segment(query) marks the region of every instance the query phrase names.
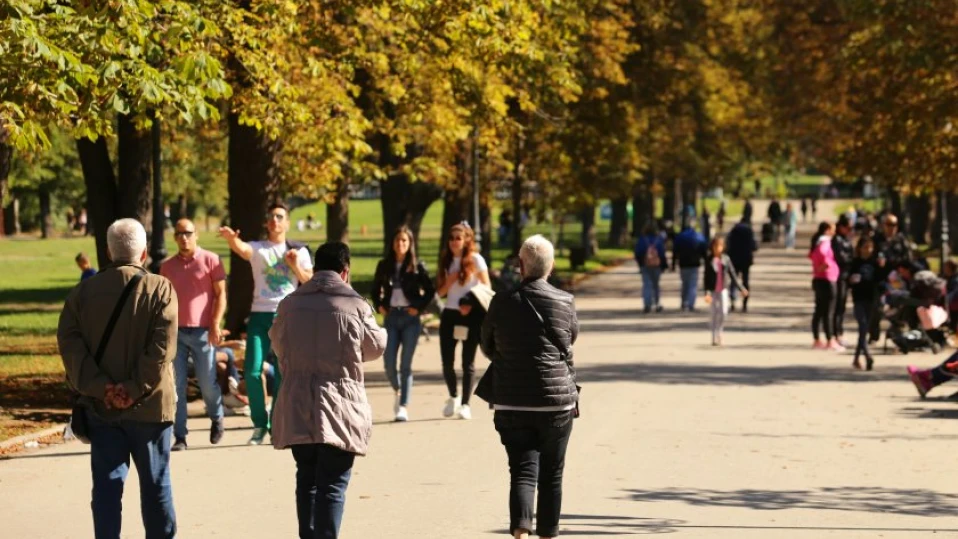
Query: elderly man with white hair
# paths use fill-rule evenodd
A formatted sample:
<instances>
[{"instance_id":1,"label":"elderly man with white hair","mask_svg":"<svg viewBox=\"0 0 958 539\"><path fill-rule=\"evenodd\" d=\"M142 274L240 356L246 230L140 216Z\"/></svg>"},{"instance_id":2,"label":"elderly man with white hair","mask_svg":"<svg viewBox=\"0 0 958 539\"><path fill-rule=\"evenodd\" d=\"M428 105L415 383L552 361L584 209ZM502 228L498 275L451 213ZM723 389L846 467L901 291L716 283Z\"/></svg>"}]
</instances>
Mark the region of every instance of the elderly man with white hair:
<instances>
[{"instance_id":1,"label":"elderly man with white hair","mask_svg":"<svg viewBox=\"0 0 958 539\"><path fill-rule=\"evenodd\" d=\"M172 361L176 351L178 312L177 298L170 281L161 276L147 273L143 268L147 245L144 227L134 219L122 219L112 223L107 232L108 249L112 264L96 275L81 282L70 293L61 312L57 334L58 344L69 383L78 396L71 425L78 438L91 443L92 505L95 538L119 538L121 533L121 500L131 458L136 466L140 488L142 518L147 538L171 538L177 534L169 468L172 426L175 416L176 396Z\"/></svg>"},{"instance_id":2,"label":"elderly man with white hair","mask_svg":"<svg viewBox=\"0 0 958 539\"><path fill-rule=\"evenodd\" d=\"M508 455L510 474L510 532L517 538L527 538L533 531L541 538L554 538L558 535L562 493L562 481L566 450L571 435L573 418L577 415L578 391L571 349L578 335L578 324L572 295L553 287L546 280L554 268L554 249L551 243L539 234L526 239L519 252L522 281L514 291L498 293L493 299L482 328L481 348L492 363L477 392L478 396L490 402L495 410L494 424ZM533 507L539 485L538 510Z\"/></svg>"}]
</instances>

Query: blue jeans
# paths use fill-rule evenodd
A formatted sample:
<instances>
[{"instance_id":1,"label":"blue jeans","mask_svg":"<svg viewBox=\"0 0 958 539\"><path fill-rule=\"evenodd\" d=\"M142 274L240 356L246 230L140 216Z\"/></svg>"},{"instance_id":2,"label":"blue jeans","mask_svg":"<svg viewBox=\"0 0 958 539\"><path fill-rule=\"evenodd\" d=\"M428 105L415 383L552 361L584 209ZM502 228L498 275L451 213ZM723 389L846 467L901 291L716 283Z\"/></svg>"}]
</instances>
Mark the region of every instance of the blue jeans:
<instances>
[{"instance_id":1,"label":"blue jeans","mask_svg":"<svg viewBox=\"0 0 958 539\"><path fill-rule=\"evenodd\" d=\"M174 430L174 438L185 439L188 433L187 420L188 358L193 357L194 370L209 417L214 420L223 419L222 391L217 381L215 350L208 340L209 332L207 328L180 327L177 336L177 349L174 365L176 381L177 403Z\"/></svg>"},{"instance_id":2,"label":"blue jeans","mask_svg":"<svg viewBox=\"0 0 958 539\"><path fill-rule=\"evenodd\" d=\"M344 511L345 495L351 475L355 454L324 444L305 444L291 446L297 469L296 474L296 500L300 539L334 539L338 537Z\"/></svg>"},{"instance_id":3,"label":"blue jeans","mask_svg":"<svg viewBox=\"0 0 958 539\"><path fill-rule=\"evenodd\" d=\"M699 267L690 267L686 268L680 268L681 290L681 294L682 308L694 309L697 294L699 271Z\"/></svg>"},{"instance_id":4,"label":"blue jeans","mask_svg":"<svg viewBox=\"0 0 958 539\"><path fill-rule=\"evenodd\" d=\"M660 285L659 283L661 276L662 269L658 267L651 268L642 266L640 270L643 280L643 296L644 306L647 310L657 307L660 303Z\"/></svg>"},{"instance_id":5,"label":"blue jeans","mask_svg":"<svg viewBox=\"0 0 958 539\"><path fill-rule=\"evenodd\" d=\"M386 376L393 389L400 392L400 406L407 406L413 381L412 364L421 329L421 318L410 314L404 309L390 309L384 321L384 326L387 332L387 342L383 357ZM401 344L402 352L398 374L397 372L397 358Z\"/></svg>"},{"instance_id":6,"label":"blue jeans","mask_svg":"<svg viewBox=\"0 0 958 539\"><path fill-rule=\"evenodd\" d=\"M91 465L93 484L91 505L96 539L119 539L121 530L122 497L126 478L129 471L131 455L136 468L140 486L140 504L146 539L175 537L177 529L173 501L169 466L172 425L168 423L152 423L122 420L118 421L107 421L88 411L90 426L91 454Z\"/></svg>"}]
</instances>

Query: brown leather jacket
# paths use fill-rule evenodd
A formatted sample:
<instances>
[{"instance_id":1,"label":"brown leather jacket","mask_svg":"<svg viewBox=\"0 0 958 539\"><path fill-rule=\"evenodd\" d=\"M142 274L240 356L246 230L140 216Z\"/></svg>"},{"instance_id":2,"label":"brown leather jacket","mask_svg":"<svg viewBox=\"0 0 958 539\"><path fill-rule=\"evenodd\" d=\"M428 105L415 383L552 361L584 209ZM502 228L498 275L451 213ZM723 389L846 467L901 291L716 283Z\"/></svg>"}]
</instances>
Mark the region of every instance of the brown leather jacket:
<instances>
[{"instance_id":1,"label":"brown leather jacket","mask_svg":"<svg viewBox=\"0 0 958 539\"><path fill-rule=\"evenodd\" d=\"M172 285L165 277L147 273L126 301L98 368L93 357L114 308L125 286L139 269L133 265L115 265L78 284L69 295L60 316L57 335L59 349L70 385L82 395L85 402L102 418L154 422L173 422L175 415L176 397L172 362L176 352L178 305ZM125 410L107 410L103 401L106 383L121 383L137 405Z\"/></svg>"},{"instance_id":2,"label":"brown leather jacket","mask_svg":"<svg viewBox=\"0 0 958 539\"><path fill-rule=\"evenodd\" d=\"M366 454L372 426L371 409L365 392L363 362L379 358L384 352L387 332L376 323L371 307L364 298L332 271L317 271L311 280L301 286L281 302L269 333L283 379L273 412L272 443L277 450L293 445L322 443L361 455Z\"/></svg>"}]
</instances>

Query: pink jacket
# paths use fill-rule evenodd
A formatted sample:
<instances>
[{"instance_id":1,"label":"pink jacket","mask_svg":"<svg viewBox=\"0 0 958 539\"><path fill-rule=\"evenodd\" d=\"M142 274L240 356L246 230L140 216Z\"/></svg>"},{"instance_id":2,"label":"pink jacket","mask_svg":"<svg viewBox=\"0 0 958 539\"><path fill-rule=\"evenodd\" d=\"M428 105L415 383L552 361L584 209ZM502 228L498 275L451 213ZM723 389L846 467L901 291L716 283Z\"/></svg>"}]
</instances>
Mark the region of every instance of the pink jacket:
<instances>
[{"instance_id":1,"label":"pink jacket","mask_svg":"<svg viewBox=\"0 0 958 539\"><path fill-rule=\"evenodd\" d=\"M837 282L840 271L832 249L831 237L827 236L822 236L815 247L810 251L809 257L812 262L813 270L813 277L816 279L824 279L833 282Z\"/></svg>"},{"instance_id":2,"label":"pink jacket","mask_svg":"<svg viewBox=\"0 0 958 539\"><path fill-rule=\"evenodd\" d=\"M371 308L364 298L332 271L317 271L312 279L301 286L280 303L274 323L269 333L283 378L273 413L272 439L275 449L283 449L292 445L321 443L361 455L366 455L372 427L371 409L366 396L362 363L382 357L386 342L386 331L377 325Z\"/></svg>"}]
</instances>

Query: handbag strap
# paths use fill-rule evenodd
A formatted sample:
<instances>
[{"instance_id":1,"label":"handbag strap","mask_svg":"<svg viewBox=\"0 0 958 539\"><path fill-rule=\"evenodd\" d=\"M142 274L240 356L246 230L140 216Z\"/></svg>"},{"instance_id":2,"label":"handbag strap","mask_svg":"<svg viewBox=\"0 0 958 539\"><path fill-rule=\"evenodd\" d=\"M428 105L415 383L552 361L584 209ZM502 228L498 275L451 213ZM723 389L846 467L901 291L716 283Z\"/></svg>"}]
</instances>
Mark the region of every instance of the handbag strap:
<instances>
[{"instance_id":1,"label":"handbag strap","mask_svg":"<svg viewBox=\"0 0 958 539\"><path fill-rule=\"evenodd\" d=\"M144 276L145 272L142 268L138 268L138 271L126 285L114 308L98 346L94 356L95 363L98 367L117 322L122 312L128 298Z\"/></svg>"}]
</instances>

